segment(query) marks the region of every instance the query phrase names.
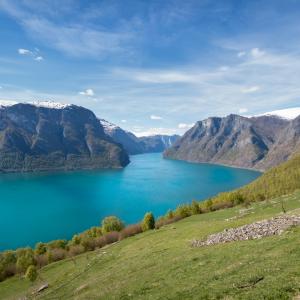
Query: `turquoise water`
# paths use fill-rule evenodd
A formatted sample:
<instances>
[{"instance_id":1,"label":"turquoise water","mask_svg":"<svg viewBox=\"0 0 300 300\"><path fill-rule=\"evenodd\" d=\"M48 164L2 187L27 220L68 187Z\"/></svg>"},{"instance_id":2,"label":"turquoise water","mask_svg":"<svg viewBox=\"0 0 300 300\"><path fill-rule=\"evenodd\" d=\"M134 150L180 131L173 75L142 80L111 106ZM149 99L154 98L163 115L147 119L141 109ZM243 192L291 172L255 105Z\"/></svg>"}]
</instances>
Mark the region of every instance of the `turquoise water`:
<instances>
[{"instance_id":1,"label":"turquoise water","mask_svg":"<svg viewBox=\"0 0 300 300\"><path fill-rule=\"evenodd\" d=\"M193 164L180 161L164 160L161 155L156 153L132 156L130 164L124 170L110 170L82 172L29 174L8 174L0 176L0 237L0 250L27 246L31 246L40 241L46 242L54 239L65 238L69 239L73 235L99 223L102 218L109 215L116 215L127 223L133 223L139 221L147 211L151 211L157 216L164 214L170 208L175 208L178 204L188 202L194 199L204 199L217 193L235 188L245 184L257 178L260 173L252 171L207 164Z\"/></svg>"}]
</instances>

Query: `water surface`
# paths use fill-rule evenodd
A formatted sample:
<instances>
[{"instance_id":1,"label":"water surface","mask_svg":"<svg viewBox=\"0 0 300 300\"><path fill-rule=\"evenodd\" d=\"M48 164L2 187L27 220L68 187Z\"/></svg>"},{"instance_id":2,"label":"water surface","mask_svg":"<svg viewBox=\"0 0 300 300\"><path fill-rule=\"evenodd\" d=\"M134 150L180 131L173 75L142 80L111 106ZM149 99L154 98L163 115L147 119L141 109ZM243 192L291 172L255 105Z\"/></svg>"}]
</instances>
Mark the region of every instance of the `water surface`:
<instances>
[{"instance_id":1,"label":"water surface","mask_svg":"<svg viewBox=\"0 0 300 300\"><path fill-rule=\"evenodd\" d=\"M261 174L253 171L208 164L197 164L163 159L160 153L131 156L131 164L122 170L111 170L76 172L28 174L8 174L0 176L0 250L21 247L28 245L33 246L36 242L64 238L70 239L73 234L80 232L94 225L98 225L103 217L110 215L116 215L127 223L133 223L139 221L147 211L151 211L157 216L164 214L170 208L175 208L178 204L188 202L194 199L200 200L216 194L222 191L226 191L243 185L257 178Z\"/></svg>"}]
</instances>

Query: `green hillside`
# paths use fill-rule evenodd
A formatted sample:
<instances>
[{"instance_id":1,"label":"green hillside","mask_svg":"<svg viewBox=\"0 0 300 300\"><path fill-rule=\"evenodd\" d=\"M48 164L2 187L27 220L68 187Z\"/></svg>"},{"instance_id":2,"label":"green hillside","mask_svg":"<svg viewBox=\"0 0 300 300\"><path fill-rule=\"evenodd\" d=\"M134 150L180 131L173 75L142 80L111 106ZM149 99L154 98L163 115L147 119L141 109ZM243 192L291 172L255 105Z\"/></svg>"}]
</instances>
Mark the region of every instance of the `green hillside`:
<instances>
[{"instance_id":1,"label":"green hillside","mask_svg":"<svg viewBox=\"0 0 300 300\"><path fill-rule=\"evenodd\" d=\"M300 191L292 195L272 200L255 203L246 211L238 207L192 216L176 223L165 226L158 230L151 230L97 250L83 254L72 259L68 259L50 264L42 269L38 279L32 286L26 279L14 277L0 283L0 294L3 299L16 299L26 295L29 299L33 298L32 292L44 282L49 283L49 288L34 297L38 299L191 299L289 299L300 292L300 228L293 228L281 235L257 240L235 242L200 248L191 248L190 241L195 238L203 238L209 234L220 231L226 228L238 226L274 216L280 213L282 200L288 213L300 214ZM248 289L242 287L250 285L258 278L264 279Z\"/></svg>"}]
</instances>

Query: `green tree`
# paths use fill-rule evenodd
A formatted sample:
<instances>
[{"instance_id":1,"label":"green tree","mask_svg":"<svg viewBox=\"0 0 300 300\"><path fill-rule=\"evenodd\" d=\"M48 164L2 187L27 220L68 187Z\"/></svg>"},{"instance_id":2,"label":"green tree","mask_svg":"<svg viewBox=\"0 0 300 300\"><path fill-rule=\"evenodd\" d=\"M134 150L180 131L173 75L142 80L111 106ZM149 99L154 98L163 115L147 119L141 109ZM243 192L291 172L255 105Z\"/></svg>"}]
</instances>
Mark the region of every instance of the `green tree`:
<instances>
[{"instance_id":1,"label":"green tree","mask_svg":"<svg viewBox=\"0 0 300 300\"><path fill-rule=\"evenodd\" d=\"M153 214L151 213L153 212L149 212L145 214L142 224L142 230L145 231L150 230L155 228L155 219Z\"/></svg>"},{"instance_id":2,"label":"green tree","mask_svg":"<svg viewBox=\"0 0 300 300\"><path fill-rule=\"evenodd\" d=\"M124 223L119 219L115 216L111 216L104 218L102 222L102 230L105 234L106 233L114 231L121 231L124 227Z\"/></svg>"},{"instance_id":3,"label":"green tree","mask_svg":"<svg viewBox=\"0 0 300 300\"><path fill-rule=\"evenodd\" d=\"M199 205L199 203L197 201L193 200L191 206L191 210L192 214L199 214L201 211Z\"/></svg>"},{"instance_id":4,"label":"green tree","mask_svg":"<svg viewBox=\"0 0 300 300\"><path fill-rule=\"evenodd\" d=\"M38 274L37 269L34 265L30 265L27 269L26 271L25 278L31 280L29 281L34 282L37 278Z\"/></svg>"}]
</instances>

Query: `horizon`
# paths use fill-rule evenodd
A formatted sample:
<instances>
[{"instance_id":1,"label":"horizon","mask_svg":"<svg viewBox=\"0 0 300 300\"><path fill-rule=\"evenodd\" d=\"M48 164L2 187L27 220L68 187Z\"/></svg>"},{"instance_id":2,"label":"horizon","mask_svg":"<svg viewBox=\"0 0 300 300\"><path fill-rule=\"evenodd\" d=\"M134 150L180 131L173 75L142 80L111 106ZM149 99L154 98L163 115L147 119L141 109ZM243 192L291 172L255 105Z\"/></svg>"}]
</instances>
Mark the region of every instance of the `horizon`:
<instances>
[{"instance_id":1,"label":"horizon","mask_svg":"<svg viewBox=\"0 0 300 300\"><path fill-rule=\"evenodd\" d=\"M229 1L181 1L173 0L162 3L154 1L131 1L126 3L119 1L47 1L14 1L0 0L0 19L5 28L0 34L3 44L1 48L0 85L0 98L23 102L44 99L83 106L93 111L97 116L138 135L161 134L182 134L196 122L211 116L224 116L231 113L243 115L257 115L299 106L300 91L297 80L300 72L299 34L298 19L300 4L293 1Z\"/></svg>"}]
</instances>

